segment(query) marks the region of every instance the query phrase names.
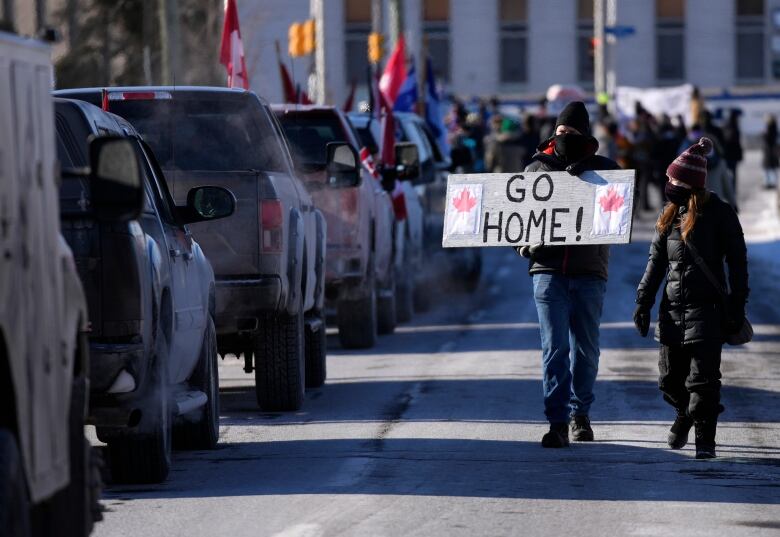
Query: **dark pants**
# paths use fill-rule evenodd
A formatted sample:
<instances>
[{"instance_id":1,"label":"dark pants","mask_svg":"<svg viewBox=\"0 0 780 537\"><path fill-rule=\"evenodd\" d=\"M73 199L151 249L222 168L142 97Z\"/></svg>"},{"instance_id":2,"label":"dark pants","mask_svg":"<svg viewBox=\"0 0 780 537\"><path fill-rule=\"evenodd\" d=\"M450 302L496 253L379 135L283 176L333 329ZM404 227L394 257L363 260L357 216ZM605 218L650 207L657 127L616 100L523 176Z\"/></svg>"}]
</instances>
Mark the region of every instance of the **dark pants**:
<instances>
[{"instance_id":1,"label":"dark pants","mask_svg":"<svg viewBox=\"0 0 780 537\"><path fill-rule=\"evenodd\" d=\"M714 342L704 342L675 346L661 345L659 364L659 386L665 400L681 413L687 411L690 416L697 420L714 420L723 409L720 403L721 374L720 369L722 343Z\"/></svg>"}]
</instances>

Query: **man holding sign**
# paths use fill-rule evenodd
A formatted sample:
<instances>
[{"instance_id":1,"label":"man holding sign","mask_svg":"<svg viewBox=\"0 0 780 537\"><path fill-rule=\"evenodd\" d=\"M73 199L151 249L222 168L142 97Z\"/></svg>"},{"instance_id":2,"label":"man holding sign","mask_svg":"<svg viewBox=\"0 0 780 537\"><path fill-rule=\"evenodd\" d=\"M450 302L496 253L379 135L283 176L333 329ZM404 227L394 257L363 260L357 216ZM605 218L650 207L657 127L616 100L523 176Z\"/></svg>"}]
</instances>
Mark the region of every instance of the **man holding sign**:
<instances>
[{"instance_id":1,"label":"man holding sign","mask_svg":"<svg viewBox=\"0 0 780 537\"><path fill-rule=\"evenodd\" d=\"M594 154L599 144L591 134L588 112L582 102L573 102L566 106L557 119L555 134L540 145L533 161L523 173L456 175L449 176L443 240L444 247L512 246L529 261L529 272L533 278L534 294L540 325L543 359L543 383L545 411L551 430L542 439L543 447L566 447L569 443L569 421L574 440L593 441L589 417L599 360L599 327L608 272L609 244L629 243L633 209L634 171L622 171L614 161Z\"/></svg>"},{"instance_id":2,"label":"man holding sign","mask_svg":"<svg viewBox=\"0 0 780 537\"><path fill-rule=\"evenodd\" d=\"M609 246L605 244L576 246L523 246L521 253L530 258L529 271L533 278L534 295L539 319L543 352L543 377L545 412L551 429L542 439L543 447L563 447L568 445L568 424L571 413L572 439L591 442L594 438L589 419L589 411L594 398L593 391L599 364L599 328L608 272ZM557 118L555 136L543 143L526 171L566 171L576 176L587 170L612 170L620 168L613 160L595 155L599 144L592 135L588 113L582 102L571 102ZM594 208L593 233L608 231L614 226L620 227L631 215L625 187L620 191L607 187L597 201L599 207Z\"/></svg>"}]
</instances>

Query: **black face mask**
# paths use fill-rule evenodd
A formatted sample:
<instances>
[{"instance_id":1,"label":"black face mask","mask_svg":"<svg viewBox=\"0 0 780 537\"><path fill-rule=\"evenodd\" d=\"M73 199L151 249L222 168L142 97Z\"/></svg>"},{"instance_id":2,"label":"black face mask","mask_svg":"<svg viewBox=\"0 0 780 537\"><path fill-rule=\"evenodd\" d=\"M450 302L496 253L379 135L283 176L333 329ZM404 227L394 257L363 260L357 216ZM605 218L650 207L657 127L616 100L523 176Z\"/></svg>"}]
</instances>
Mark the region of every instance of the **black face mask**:
<instances>
[{"instance_id":1,"label":"black face mask","mask_svg":"<svg viewBox=\"0 0 780 537\"><path fill-rule=\"evenodd\" d=\"M578 161L585 157L588 147L588 138L582 134L565 133L567 134L555 135L555 150L559 156L569 163L573 163Z\"/></svg>"},{"instance_id":2,"label":"black face mask","mask_svg":"<svg viewBox=\"0 0 780 537\"><path fill-rule=\"evenodd\" d=\"M667 198L670 202L678 206L687 206L689 200L692 193L691 189L675 185L668 181L665 185L664 191Z\"/></svg>"}]
</instances>

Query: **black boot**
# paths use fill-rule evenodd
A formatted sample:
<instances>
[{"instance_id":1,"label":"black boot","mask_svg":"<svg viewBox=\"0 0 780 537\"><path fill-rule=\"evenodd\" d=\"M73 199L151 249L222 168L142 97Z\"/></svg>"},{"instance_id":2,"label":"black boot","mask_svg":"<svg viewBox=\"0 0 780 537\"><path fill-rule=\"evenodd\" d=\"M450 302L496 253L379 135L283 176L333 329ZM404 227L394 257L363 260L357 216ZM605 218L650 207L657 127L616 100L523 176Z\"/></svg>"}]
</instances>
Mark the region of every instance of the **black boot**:
<instances>
[{"instance_id":1,"label":"black boot","mask_svg":"<svg viewBox=\"0 0 780 537\"><path fill-rule=\"evenodd\" d=\"M550 423L550 430L542 437L542 447L549 448L560 448L569 446L568 429L568 423Z\"/></svg>"},{"instance_id":2,"label":"black boot","mask_svg":"<svg viewBox=\"0 0 780 537\"><path fill-rule=\"evenodd\" d=\"M716 426L717 424L716 420L695 420L696 459L711 459L716 457L715 445Z\"/></svg>"},{"instance_id":3,"label":"black boot","mask_svg":"<svg viewBox=\"0 0 780 537\"><path fill-rule=\"evenodd\" d=\"M575 415L571 424L572 439L576 441L594 441L594 434L590 424L589 417L586 415Z\"/></svg>"},{"instance_id":4,"label":"black boot","mask_svg":"<svg viewBox=\"0 0 780 537\"><path fill-rule=\"evenodd\" d=\"M695 421L689 416L688 416L686 411L679 411L678 409L677 416L668 435L668 445L673 449L681 449L687 444L689 432Z\"/></svg>"}]
</instances>

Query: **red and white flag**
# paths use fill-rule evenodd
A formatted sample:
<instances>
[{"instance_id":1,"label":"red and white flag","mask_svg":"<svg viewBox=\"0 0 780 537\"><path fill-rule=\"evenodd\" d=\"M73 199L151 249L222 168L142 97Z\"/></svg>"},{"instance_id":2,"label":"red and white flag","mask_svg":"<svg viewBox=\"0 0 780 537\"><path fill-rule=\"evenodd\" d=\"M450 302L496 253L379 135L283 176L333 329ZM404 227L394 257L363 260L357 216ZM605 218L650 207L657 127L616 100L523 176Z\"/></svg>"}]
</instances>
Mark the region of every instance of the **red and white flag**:
<instances>
[{"instance_id":1,"label":"red and white flag","mask_svg":"<svg viewBox=\"0 0 780 537\"><path fill-rule=\"evenodd\" d=\"M614 235L627 235L630 229L631 213L628 202L633 195L631 183L612 183L605 185L596 186L592 234L596 237Z\"/></svg>"},{"instance_id":2,"label":"red and white flag","mask_svg":"<svg viewBox=\"0 0 780 537\"><path fill-rule=\"evenodd\" d=\"M395 48L387 64L379 82L379 88L387 99L392 109L400 89L407 77L406 65L405 44L403 36L399 35Z\"/></svg>"},{"instance_id":3,"label":"red and white flag","mask_svg":"<svg viewBox=\"0 0 780 537\"><path fill-rule=\"evenodd\" d=\"M228 87L238 87L249 90L249 78L246 66L243 46L239 26L238 12L235 0L225 0L225 10L223 30L221 42L220 61L227 68L227 83Z\"/></svg>"}]
</instances>

